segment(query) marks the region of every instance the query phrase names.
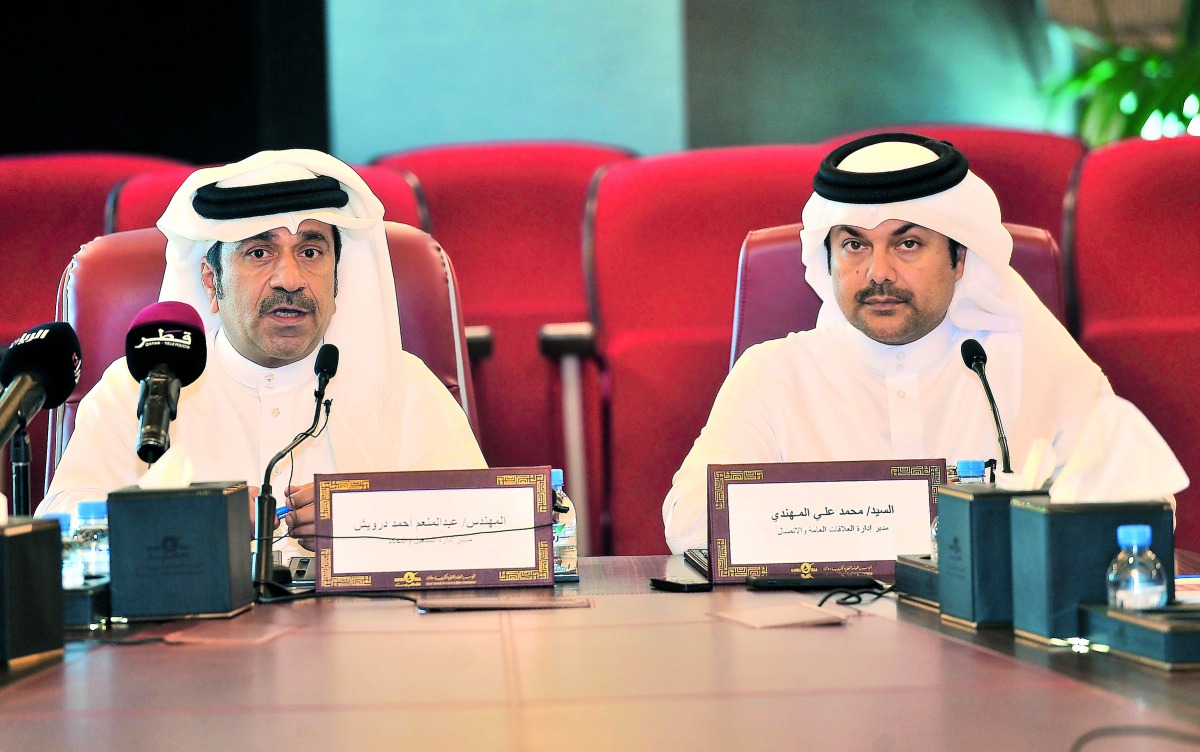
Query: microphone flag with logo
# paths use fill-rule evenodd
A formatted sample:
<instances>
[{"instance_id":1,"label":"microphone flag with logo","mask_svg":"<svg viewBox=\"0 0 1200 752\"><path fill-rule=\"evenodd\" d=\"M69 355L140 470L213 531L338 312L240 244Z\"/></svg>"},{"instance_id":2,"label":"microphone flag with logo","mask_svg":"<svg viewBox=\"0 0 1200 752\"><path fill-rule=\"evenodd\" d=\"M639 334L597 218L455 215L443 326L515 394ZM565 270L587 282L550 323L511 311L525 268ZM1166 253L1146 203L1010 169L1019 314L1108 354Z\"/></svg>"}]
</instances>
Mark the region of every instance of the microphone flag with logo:
<instances>
[{"instance_id":1,"label":"microphone flag with logo","mask_svg":"<svg viewBox=\"0 0 1200 752\"><path fill-rule=\"evenodd\" d=\"M134 319L126 336L126 360L131 376L141 384L137 410L140 421L136 450L139 457L148 464L157 461L170 446L169 423L176 417L180 390L200 377L206 365L207 347L202 319L191 305L175 301L161 301L143 308Z\"/></svg>"}]
</instances>

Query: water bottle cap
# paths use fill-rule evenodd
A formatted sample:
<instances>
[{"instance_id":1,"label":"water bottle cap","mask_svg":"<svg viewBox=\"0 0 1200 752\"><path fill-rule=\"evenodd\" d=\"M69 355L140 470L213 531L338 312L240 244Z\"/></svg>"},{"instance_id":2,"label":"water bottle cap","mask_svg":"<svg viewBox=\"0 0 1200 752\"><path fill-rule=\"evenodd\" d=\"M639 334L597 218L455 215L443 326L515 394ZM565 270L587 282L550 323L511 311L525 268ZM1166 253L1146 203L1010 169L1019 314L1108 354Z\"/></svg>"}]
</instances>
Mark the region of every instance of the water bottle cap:
<instances>
[{"instance_id":1,"label":"water bottle cap","mask_svg":"<svg viewBox=\"0 0 1200 752\"><path fill-rule=\"evenodd\" d=\"M77 510L77 514L80 519L99 519L107 517L107 501L86 501L78 503Z\"/></svg>"},{"instance_id":2,"label":"water bottle cap","mask_svg":"<svg viewBox=\"0 0 1200 752\"><path fill-rule=\"evenodd\" d=\"M564 485L563 474L563 469L554 468L551 471L550 481L552 488L560 488Z\"/></svg>"},{"instance_id":3,"label":"water bottle cap","mask_svg":"<svg viewBox=\"0 0 1200 752\"><path fill-rule=\"evenodd\" d=\"M1152 530L1150 526L1142 524L1143 525L1122 525L1117 527L1117 540L1119 545L1123 548L1129 548L1134 547L1145 548L1150 546L1152 539Z\"/></svg>"},{"instance_id":4,"label":"water bottle cap","mask_svg":"<svg viewBox=\"0 0 1200 752\"><path fill-rule=\"evenodd\" d=\"M959 478L970 477L983 477L985 468L985 460L959 460L957 463L957 470Z\"/></svg>"},{"instance_id":5,"label":"water bottle cap","mask_svg":"<svg viewBox=\"0 0 1200 752\"><path fill-rule=\"evenodd\" d=\"M72 521L70 513L51 513L44 516L47 519L57 519L62 533L70 530Z\"/></svg>"}]
</instances>

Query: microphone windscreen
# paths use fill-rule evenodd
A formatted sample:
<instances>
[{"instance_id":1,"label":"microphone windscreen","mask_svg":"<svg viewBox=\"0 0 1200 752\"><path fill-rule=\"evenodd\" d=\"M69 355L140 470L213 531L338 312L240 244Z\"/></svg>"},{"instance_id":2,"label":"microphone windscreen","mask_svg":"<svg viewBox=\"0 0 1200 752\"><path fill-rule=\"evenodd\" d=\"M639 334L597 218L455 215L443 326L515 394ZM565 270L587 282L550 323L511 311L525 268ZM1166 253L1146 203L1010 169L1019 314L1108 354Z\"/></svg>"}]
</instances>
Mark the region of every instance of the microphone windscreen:
<instances>
[{"instance_id":1,"label":"microphone windscreen","mask_svg":"<svg viewBox=\"0 0 1200 752\"><path fill-rule=\"evenodd\" d=\"M207 348L203 323L199 315L193 307L185 303L173 301L161 301L143 308L134 319L126 336L126 355L128 368L134 379L140 382L156 367L166 366L184 387L191 384L203 373L206 364Z\"/></svg>"},{"instance_id":2,"label":"microphone windscreen","mask_svg":"<svg viewBox=\"0 0 1200 752\"><path fill-rule=\"evenodd\" d=\"M63 404L77 385L81 374L82 360L80 344L76 333L69 324L62 322L53 322L36 326L24 333L8 348L0 362L0 387L7 387L18 374L25 373L30 374L40 383L46 394L42 407L48 410Z\"/></svg>"},{"instance_id":3,"label":"microphone windscreen","mask_svg":"<svg viewBox=\"0 0 1200 752\"><path fill-rule=\"evenodd\" d=\"M977 364L982 365L986 364L987 358L986 353L982 345L976 339L966 339L961 346L961 353L965 364L969 369L974 370Z\"/></svg>"},{"instance_id":4,"label":"microphone windscreen","mask_svg":"<svg viewBox=\"0 0 1200 752\"><path fill-rule=\"evenodd\" d=\"M335 345L329 344L325 344L320 347L314 366L314 372L319 375L324 372L330 378L336 375L339 359L339 350Z\"/></svg>"}]
</instances>

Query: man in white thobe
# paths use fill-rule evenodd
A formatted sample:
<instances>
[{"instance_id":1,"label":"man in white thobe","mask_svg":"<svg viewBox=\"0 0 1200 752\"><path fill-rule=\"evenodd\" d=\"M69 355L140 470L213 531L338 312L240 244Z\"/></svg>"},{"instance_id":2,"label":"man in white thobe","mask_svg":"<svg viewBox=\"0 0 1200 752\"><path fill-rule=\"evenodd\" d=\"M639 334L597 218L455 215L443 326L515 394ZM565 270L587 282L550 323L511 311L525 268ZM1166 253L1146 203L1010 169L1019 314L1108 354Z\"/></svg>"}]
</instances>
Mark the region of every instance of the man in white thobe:
<instances>
[{"instance_id":1,"label":"man in white thobe","mask_svg":"<svg viewBox=\"0 0 1200 752\"><path fill-rule=\"evenodd\" d=\"M1107 477L1121 477L1126 484L1113 498L1176 493L1187 485L1187 477L1163 440L1134 406L1115 396L1107 379L1009 264L1013 241L1001 223L999 205L992 190L968 169L965 157L950 144L911 134L876 134L839 146L823 161L803 213L802 254L807 280L823 301L815 328L754 346L741 355L720 390L707 423L676 475L662 508L667 543L674 552L707 546L707 467L711 464L889 459L945 458L950 467L959 460L999 457L994 421L978 376L965 365L959 348L966 339L979 340L987 354L987 373L1008 437L1013 468L1019 470L1036 445L1050 443L1055 483L1073 489L1102 462Z\"/></svg>"},{"instance_id":2,"label":"man in white thobe","mask_svg":"<svg viewBox=\"0 0 1200 752\"><path fill-rule=\"evenodd\" d=\"M403 350L381 203L352 168L324 153L300 149L260 153L232 165L198 170L181 185L157 225L167 237L167 266L160 298L191 304L204 319L209 355L204 373L180 394L177 417L169 427L173 452L187 453L197 481L242 480L257 489L270 458L310 425L314 412L315 362L320 344L331 343L339 347L340 365L325 394L332 402L327 428L275 466L271 485L286 490L287 513L275 547L300 555L297 539L312 547L312 477L318 473L481 468L486 466L463 409L418 358ZM79 501L106 498L108 491L133 484L148 468L134 453L139 388L122 358L113 364L80 404L74 431L38 513L72 511Z\"/></svg>"}]
</instances>

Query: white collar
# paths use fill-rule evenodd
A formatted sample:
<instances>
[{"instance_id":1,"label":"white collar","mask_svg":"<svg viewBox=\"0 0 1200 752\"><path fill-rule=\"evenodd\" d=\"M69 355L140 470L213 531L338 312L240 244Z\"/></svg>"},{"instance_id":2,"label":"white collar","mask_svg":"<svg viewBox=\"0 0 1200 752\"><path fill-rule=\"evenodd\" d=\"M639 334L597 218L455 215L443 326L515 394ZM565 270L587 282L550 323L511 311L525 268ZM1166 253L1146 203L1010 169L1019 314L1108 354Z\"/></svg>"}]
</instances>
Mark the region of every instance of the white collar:
<instances>
[{"instance_id":1,"label":"white collar","mask_svg":"<svg viewBox=\"0 0 1200 752\"><path fill-rule=\"evenodd\" d=\"M848 322L844 323L848 341L860 360L869 367L888 376L895 376L914 373L942 360L954 344L957 330L947 316L938 326L923 337L913 342L901 345L889 345L875 341L854 327Z\"/></svg>"},{"instance_id":2,"label":"white collar","mask_svg":"<svg viewBox=\"0 0 1200 752\"><path fill-rule=\"evenodd\" d=\"M226 336L223 328L216 332L213 350L215 359L225 373L242 385L255 390L270 390L276 392L286 391L311 384L315 377L314 367L317 356L316 349L302 360L275 368L270 368L254 363L237 352Z\"/></svg>"}]
</instances>

